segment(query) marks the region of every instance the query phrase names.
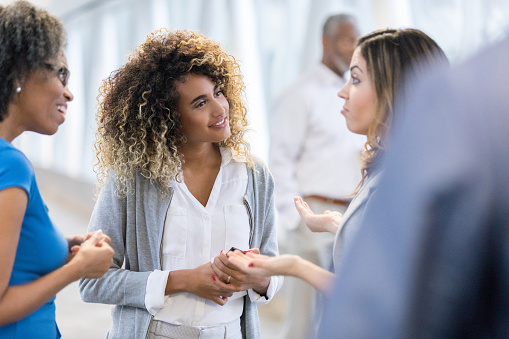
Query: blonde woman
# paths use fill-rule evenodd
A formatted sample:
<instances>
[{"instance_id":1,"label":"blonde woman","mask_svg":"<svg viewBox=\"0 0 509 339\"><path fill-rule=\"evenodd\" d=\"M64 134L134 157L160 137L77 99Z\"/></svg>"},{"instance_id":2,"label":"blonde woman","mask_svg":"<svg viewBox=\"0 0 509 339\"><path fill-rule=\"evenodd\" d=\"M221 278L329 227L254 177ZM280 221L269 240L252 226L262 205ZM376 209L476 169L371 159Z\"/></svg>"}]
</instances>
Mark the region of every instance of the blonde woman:
<instances>
[{"instance_id":1,"label":"blonde woman","mask_svg":"<svg viewBox=\"0 0 509 339\"><path fill-rule=\"evenodd\" d=\"M103 84L99 111L96 147L101 191L88 228L94 230L100 227L111 236L111 245L115 249L114 264L102 279L84 279L79 283L83 300L116 305L108 338L260 338L260 328L256 305L268 302L281 286L282 278L247 274L227 266L227 252L232 247L247 249L255 246L266 256L278 255L274 224L273 181L268 169L249 153L249 144L244 140L247 125L243 83L237 62L216 43L196 32L160 30L150 35L123 67L112 74Z\"/></svg>"},{"instance_id":2,"label":"blonde woman","mask_svg":"<svg viewBox=\"0 0 509 339\"><path fill-rule=\"evenodd\" d=\"M361 37L354 52L350 66L350 79L339 91L338 95L346 101L341 112L345 117L347 127L351 132L368 136L363 157L362 179L355 192L355 196L344 214L327 210L323 215L315 215L301 198L295 197L295 205L304 221L313 232L330 232L336 234L333 252L334 265L336 270L341 260L341 255L345 246L349 246L351 239L361 224L364 211L369 205L371 195L376 189L381 170L380 161L388 145L388 138L393 120L399 118L394 116L394 107L396 102L400 102L405 99L404 83L405 77L413 73L417 73L429 65L447 63L444 52L431 38L421 31L414 29L384 29ZM334 274L319 267L295 255L284 255L274 258L252 253L245 255L237 251L229 256L230 264L248 273L256 273L262 276L281 275L293 276L304 280L322 292L328 293Z\"/></svg>"}]
</instances>

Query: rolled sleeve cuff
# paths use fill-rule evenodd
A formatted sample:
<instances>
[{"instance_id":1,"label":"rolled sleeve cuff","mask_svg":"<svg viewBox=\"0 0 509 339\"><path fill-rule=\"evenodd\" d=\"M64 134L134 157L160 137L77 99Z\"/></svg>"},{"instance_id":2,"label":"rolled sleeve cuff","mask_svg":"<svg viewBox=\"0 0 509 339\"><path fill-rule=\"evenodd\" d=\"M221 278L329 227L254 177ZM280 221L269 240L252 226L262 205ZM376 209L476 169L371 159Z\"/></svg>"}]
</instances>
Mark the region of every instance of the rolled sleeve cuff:
<instances>
[{"instance_id":1,"label":"rolled sleeve cuff","mask_svg":"<svg viewBox=\"0 0 509 339\"><path fill-rule=\"evenodd\" d=\"M265 296L260 295L252 289L248 289L248 294L251 301L252 302L258 305L263 305L268 303L274 296L280 288L283 282L284 276L272 276L269 283Z\"/></svg>"},{"instance_id":2,"label":"rolled sleeve cuff","mask_svg":"<svg viewBox=\"0 0 509 339\"><path fill-rule=\"evenodd\" d=\"M165 299L164 294L168 278L170 271L164 271L156 270L151 272L148 278L145 294L145 304L146 308L151 315L156 315L164 306Z\"/></svg>"}]
</instances>

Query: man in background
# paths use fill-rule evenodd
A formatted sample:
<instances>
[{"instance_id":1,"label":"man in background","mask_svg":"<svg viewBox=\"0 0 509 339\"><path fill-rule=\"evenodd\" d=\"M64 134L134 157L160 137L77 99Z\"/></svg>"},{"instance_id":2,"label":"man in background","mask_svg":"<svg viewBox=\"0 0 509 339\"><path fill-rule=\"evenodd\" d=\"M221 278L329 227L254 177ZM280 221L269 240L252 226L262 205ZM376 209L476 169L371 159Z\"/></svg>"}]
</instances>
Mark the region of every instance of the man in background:
<instances>
[{"instance_id":1,"label":"man in background","mask_svg":"<svg viewBox=\"0 0 509 339\"><path fill-rule=\"evenodd\" d=\"M329 17L324 24L322 40L323 54L321 62L300 77L276 99L271 120L271 139L269 164L275 179L275 195L279 224L285 230L280 245L283 252L296 254L326 269L331 269L333 235L322 233L313 234L300 219L293 202L293 196L302 196L315 213L321 213L325 210L335 210L343 213L349 202L348 195L353 192L360 179L360 154L366 138L352 133L347 129L344 117L339 114L344 101L337 96L338 91L345 83L344 75L348 70L359 34L356 21L351 15L338 14ZM317 293L309 285L297 279L289 278L286 285L287 309L284 322L283 337L293 339L313 337L313 330L306 332L306 325L314 321Z\"/></svg>"}]
</instances>

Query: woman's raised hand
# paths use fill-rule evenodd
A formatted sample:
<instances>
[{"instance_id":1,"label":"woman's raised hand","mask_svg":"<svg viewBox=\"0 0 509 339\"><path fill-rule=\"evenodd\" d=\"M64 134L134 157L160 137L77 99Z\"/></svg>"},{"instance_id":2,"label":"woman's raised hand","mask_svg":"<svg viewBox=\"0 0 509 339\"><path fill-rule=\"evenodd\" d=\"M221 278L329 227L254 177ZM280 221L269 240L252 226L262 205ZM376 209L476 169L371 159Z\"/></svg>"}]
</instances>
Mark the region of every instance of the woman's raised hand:
<instances>
[{"instance_id":1,"label":"woman's raised hand","mask_svg":"<svg viewBox=\"0 0 509 339\"><path fill-rule=\"evenodd\" d=\"M336 211L325 210L323 214L315 214L309 207L307 203L303 201L301 197L294 197L295 206L301 218L312 232L329 232L335 234L339 227L342 218L342 214Z\"/></svg>"}]
</instances>

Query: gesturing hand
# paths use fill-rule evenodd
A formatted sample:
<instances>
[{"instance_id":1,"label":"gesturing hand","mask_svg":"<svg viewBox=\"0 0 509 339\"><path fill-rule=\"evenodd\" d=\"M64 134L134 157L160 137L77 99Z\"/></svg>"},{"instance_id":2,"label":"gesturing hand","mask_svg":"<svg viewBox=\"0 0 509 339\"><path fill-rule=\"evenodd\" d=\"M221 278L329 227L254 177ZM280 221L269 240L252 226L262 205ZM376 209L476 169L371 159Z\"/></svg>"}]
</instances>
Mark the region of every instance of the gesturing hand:
<instances>
[{"instance_id":1,"label":"gesturing hand","mask_svg":"<svg viewBox=\"0 0 509 339\"><path fill-rule=\"evenodd\" d=\"M315 214L309 207L307 203L303 201L301 197L294 197L295 206L301 218L312 232L329 232L333 234L337 232L339 226L342 218L342 214L336 211L325 210L323 214Z\"/></svg>"},{"instance_id":2,"label":"gesturing hand","mask_svg":"<svg viewBox=\"0 0 509 339\"><path fill-rule=\"evenodd\" d=\"M270 277L260 275L255 272L243 270L240 264L229 260L229 256L235 253L242 255L246 255L236 249L234 252L228 252L228 256L224 251L221 251L220 255L214 258L212 268L215 274L220 280L215 282L220 286L227 285L232 286L236 292L244 291L250 289L252 289L261 295L264 295L267 291L268 286L270 282ZM259 254L259 249L251 249L246 253L254 253Z\"/></svg>"}]
</instances>

